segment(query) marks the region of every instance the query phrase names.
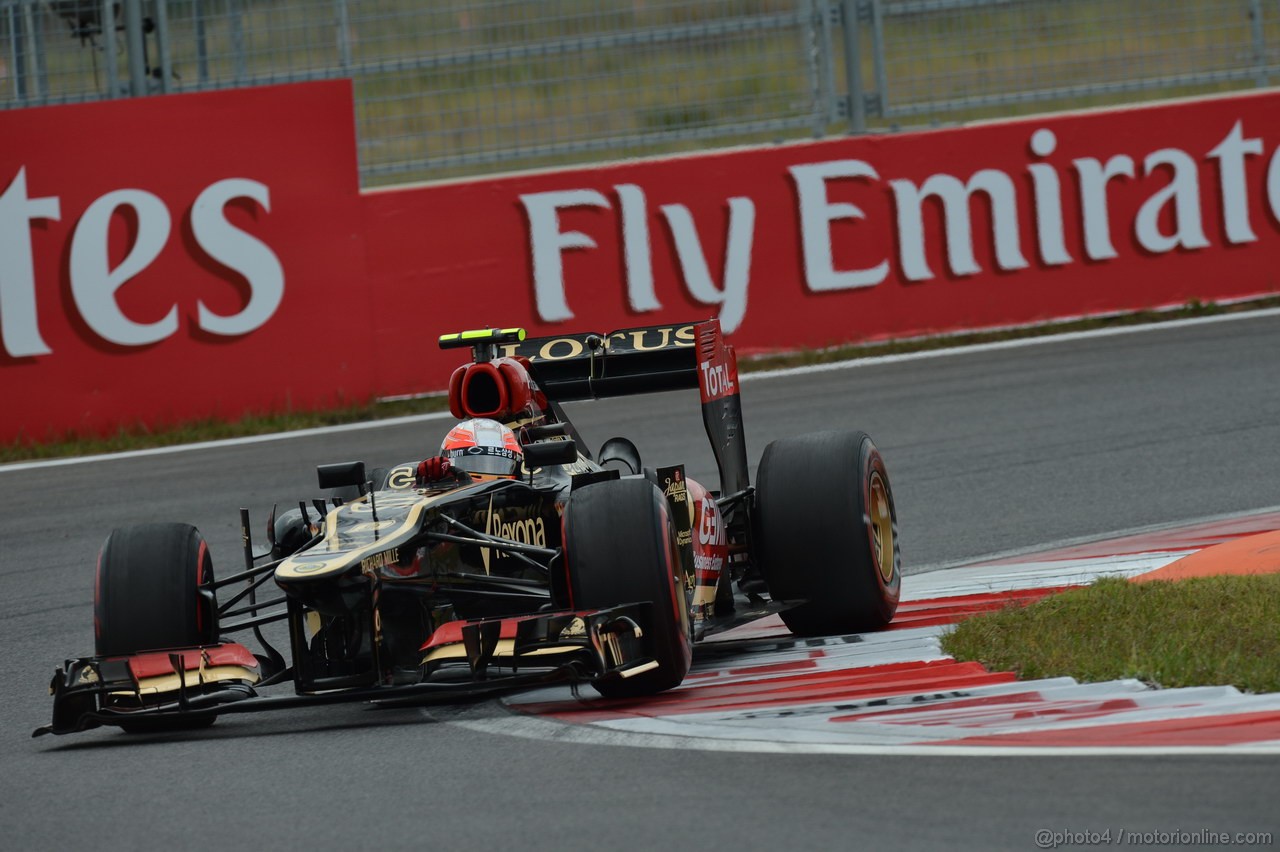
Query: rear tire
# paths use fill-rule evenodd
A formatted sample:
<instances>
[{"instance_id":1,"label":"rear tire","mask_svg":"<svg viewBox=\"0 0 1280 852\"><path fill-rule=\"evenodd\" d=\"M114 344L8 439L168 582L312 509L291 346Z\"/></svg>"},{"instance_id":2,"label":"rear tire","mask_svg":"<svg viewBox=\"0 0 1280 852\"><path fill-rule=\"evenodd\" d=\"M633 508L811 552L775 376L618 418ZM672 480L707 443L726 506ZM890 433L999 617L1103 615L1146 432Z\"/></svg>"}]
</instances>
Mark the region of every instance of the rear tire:
<instances>
[{"instance_id":1,"label":"rear tire","mask_svg":"<svg viewBox=\"0 0 1280 852\"><path fill-rule=\"evenodd\" d=\"M807 601L780 614L791 632L803 636L842 634L879 630L890 622L898 605L901 580L901 560L894 503L883 461L869 436L861 432L827 432L777 440L767 446L758 471L755 549L759 565L774 599Z\"/></svg>"},{"instance_id":2,"label":"rear tire","mask_svg":"<svg viewBox=\"0 0 1280 852\"><path fill-rule=\"evenodd\" d=\"M651 695L680 685L688 671L692 652L688 616L672 521L662 492L647 479L638 478L601 482L574 491L565 512L565 549L572 605L576 609L599 609L627 603L652 602L650 622L643 625L659 668L625 679L596 685L597 691L609 698L627 698Z\"/></svg>"},{"instance_id":3,"label":"rear tire","mask_svg":"<svg viewBox=\"0 0 1280 852\"><path fill-rule=\"evenodd\" d=\"M199 585L213 581L212 562L207 545L195 526L176 523L158 523L114 529L100 550L95 587L95 646L98 657L215 644L218 640L217 606L212 592L202 591ZM205 716L188 719L170 717L140 720L120 725L128 732L168 731L204 727L212 723L215 717Z\"/></svg>"}]
</instances>

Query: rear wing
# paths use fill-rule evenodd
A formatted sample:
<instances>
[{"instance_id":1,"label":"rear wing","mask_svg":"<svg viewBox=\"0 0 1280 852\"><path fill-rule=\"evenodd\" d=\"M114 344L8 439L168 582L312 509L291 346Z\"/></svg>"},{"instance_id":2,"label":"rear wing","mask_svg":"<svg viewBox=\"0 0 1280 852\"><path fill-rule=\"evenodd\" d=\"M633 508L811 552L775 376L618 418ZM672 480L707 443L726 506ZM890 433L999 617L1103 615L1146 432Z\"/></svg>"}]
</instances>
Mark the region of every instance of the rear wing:
<instances>
[{"instance_id":1,"label":"rear wing","mask_svg":"<svg viewBox=\"0 0 1280 852\"><path fill-rule=\"evenodd\" d=\"M530 339L500 346L501 355L525 357L530 361L533 378L548 397L558 402L603 398L698 387L697 366L698 324L628 328L603 334L592 332ZM719 337L718 322L714 333Z\"/></svg>"},{"instance_id":2,"label":"rear wing","mask_svg":"<svg viewBox=\"0 0 1280 852\"><path fill-rule=\"evenodd\" d=\"M717 319L699 323L629 328L604 334L585 333L498 343L498 354L528 358L533 379L550 400L561 402L695 388L700 391L704 424L719 468L722 495L734 495L746 490L749 484L735 350L724 341Z\"/></svg>"}]
</instances>

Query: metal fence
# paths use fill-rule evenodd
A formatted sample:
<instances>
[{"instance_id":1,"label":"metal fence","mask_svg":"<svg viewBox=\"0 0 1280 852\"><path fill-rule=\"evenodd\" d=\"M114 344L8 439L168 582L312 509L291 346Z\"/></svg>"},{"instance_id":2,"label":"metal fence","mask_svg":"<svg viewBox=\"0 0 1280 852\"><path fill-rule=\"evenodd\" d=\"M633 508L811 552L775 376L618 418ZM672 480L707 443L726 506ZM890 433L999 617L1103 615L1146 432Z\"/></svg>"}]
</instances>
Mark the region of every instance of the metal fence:
<instances>
[{"instance_id":1,"label":"metal fence","mask_svg":"<svg viewBox=\"0 0 1280 852\"><path fill-rule=\"evenodd\" d=\"M342 77L354 79L362 179L369 185L735 144L875 130L1256 86L1280 79L1280 0L429 0L0 0L0 108Z\"/></svg>"}]
</instances>

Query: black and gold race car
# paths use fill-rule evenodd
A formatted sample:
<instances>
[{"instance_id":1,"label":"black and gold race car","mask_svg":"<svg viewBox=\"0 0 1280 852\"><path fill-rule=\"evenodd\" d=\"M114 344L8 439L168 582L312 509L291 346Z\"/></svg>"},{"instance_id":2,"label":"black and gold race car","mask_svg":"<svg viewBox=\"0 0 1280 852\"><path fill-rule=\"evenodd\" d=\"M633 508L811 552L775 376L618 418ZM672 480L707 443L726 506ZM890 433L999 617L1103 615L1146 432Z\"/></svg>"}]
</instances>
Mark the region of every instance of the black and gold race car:
<instances>
[{"instance_id":1,"label":"black and gold race car","mask_svg":"<svg viewBox=\"0 0 1280 852\"><path fill-rule=\"evenodd\" d=\"M354 700L389 706L435 702L552 682L585 682L612 699L641 697L679 686L688 671L694 644L705 636L774 611L800 636L880 629L892 619L899 598L900 560L893 497L883 462L870 437L860 432L832 432L779 439L768 446L750 485L735 355L714 322L528 340L521 329L489 329L442 336L441 347L471 348L473 358L451 376L449 402L453 416L500 430L508 444L491 451L463 442L452 456L368 470L361 461L320 465L317 482L329 495L271 515L266 546L253 547L247 510L241 510L245 566L215 579L208 547L195 527L172 522L112 530L98 557L94 607L96 654L64 663L52 678L53 720L35 735L114 725L130 732L204 727L223 714ZM683 466L646 468L631 440L612 437L593 455L565 415L561 402L697 387L720 479L717 491L685 477ZM264 637L263 626L281 620L288 626L288 658ZM513 463L505 471L469 466L483 451ZM253 633L259 652L229 637Z\"/></svg>"}]
</instances>

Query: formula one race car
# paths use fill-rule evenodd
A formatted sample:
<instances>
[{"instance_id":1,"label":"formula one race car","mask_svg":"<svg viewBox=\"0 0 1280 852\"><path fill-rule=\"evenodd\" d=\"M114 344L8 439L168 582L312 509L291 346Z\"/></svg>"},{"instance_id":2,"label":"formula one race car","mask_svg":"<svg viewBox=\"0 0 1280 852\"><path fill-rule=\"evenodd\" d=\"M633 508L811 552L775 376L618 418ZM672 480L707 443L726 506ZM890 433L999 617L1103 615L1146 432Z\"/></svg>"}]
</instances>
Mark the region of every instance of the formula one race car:
<instances>
[{"instance_id":1,"label":"formula one race car","mask_svg":"<svg viewBox=\"0 0 1280 852\"><path fill-rule=\"evenodd\" d=\"M440 455L367 472L362 461L320 465L317 479L328 496L270 516L267 548L253 548L247 510L241 509L245 568L215 580L208 548L196 528L183 524L150 524L113 530L99 554L95 590L96 655L66 662L52 678L53 721L34 734L72 732L107 724L135 732L208 726L220 714L347 701L393 706L420 704L554 682L589 683L606 698L637 698L679 686L689 669L692 645L703 637L774 611L799 636L881 629L896 612L901 568L894 505L884 463L868 435L835 431L776 440L765 449L754 488L749 483L735 355L714 322L527 340L521 329L471 331L441 337L442 348L471 347L473 360L455 371L448 387L451 414L463 421L449 433ZM698 387L703 418L719 470L719 491L687 478L681 465L649 469L627 438L610 438L593 457L560 406L562 402ZM266 640L263 625L287 622L290 661ZM227 636L252 631L263 649L256 654ZM269 579L283 594L258 598ZM295 687L273 695L265 688L288 681Z\"/></svg>"}]
</instances>

